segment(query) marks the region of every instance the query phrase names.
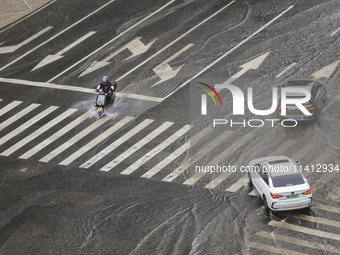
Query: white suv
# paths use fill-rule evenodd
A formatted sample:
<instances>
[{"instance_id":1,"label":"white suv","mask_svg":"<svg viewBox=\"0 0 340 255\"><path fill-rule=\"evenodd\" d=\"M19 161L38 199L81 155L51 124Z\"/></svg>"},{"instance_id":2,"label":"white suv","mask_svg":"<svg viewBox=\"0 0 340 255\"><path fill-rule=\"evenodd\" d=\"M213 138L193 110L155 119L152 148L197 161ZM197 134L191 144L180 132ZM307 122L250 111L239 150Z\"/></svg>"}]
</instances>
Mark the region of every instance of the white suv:
<instances>
[{"instance_id":1,"label":"white suv","mask_svg":"<svg viewBox=\"0 0 340 255\"><path fill-rule=\"evenodd\" d=\"M304 208L311 207L313 203L311 188L307 180L302 174L298 165L295 161L285 156L273 156L269 157L265 157L251 160L248 166L250 171L248 173L251 184L255 187L258 193L263 200L267 210L279 211L299 209Z\"/></svg>"}]
</instances>

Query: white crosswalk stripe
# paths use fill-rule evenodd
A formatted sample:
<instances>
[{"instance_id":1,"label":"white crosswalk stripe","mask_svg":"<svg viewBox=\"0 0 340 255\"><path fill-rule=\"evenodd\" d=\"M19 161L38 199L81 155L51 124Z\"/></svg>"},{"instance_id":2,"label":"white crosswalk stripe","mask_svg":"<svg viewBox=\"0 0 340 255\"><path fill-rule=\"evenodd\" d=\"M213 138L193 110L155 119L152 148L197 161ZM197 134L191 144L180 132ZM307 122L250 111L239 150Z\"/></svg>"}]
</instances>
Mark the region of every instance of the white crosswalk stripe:
<instances>
[{"instance_id":1,"label":"white crosswalk stripe","mask_svg":"<svg viewBox=\"0 0 340 255\"><path fill-rule=\"evenodd\" d=\"M335 213L340 214L340 208L336 207L323 204L317 202L317 203L314 204L314 207L320 209L324 211L327 211Z\"/></svg>"},{"instance_id":2,"label":"white crosswalk stripe","mask_svg":"<svg viewBox=\"0 0 340 255\"><path fill-rule=\"evenodd\" d=\"M188 150L190 146L190 142L187 142L184 144L176 150L170 155L166 158L151 169L141 176L144 178L150 178L156 174L173 161L181 155L186 151Z\"/></svg>"},{"instance_id":3,"label":"white crosswalk stripe","mask_svg":"<svg viewBox=\"0 0 340 255\"><path fill-rule=\"evenodd\" d=\"M277 247L272 246L255 242L248 242L247 245L249 247L264 251L277 254L282 254L282 255L286 254L293 255L306 255L309 253L303 253L295 251L288 249Z\"/></svg>"},{"instance_id":4,"label":"white crosswalk stripe","mask_svg":"<svg viewBox=\"0 0 340 255\"><path fill-rule=\"evenodd\" d=\"M145 145L150 142L159 135L175 123L171 122L165 122L159 127L155 130L150 133L142 139L116 158L100 169L102 171L109 171L119 164L120 163L125 159L141 148Z\"/></svg>"},{"instance_id":5,"label":"white crosswalk stripe","mask_svg":"<svg viewBox=\"0 0 340 255\"><path fill-rule=\"evenodd\" d=\"M39 106L41 105L39 104L32 104L22 110L18 113L17 113L5 121L0 124L0 131L7 127L16 121L23 117L30 112Z\"/></svg>"},{"instance_id":6,"label":"white crosswalk stripe","mask_svg":"<svg viewBox=\"0 0 340 255\"><path fill-rule=\"evenodd\" d=\"M76 135L60 146L39 160L41 162L48 162L55 157L70 147L89 134L98 128L110 119L106 116L98 120L86 128Z\"/></svg>"},{"instance_id":7,"label":"white crosswalk stripe","mask_svg":"<svg viewBox=\"0 0 340 255\"><path fill-rule=\"evenodd\" d=\"M236 192L242 187L243 187L245 180L244 176L243 178L242 176L238 181L233 184L233 185L226 189L226 191L231 192Z\"/></svg>"},{"instance_id":8,"label":"white crosswalk stripe","mask_svg":"<svg viewBox=\"0 0 340 255\"><path fill-rule=\"evenodd\" d=\"M87 112L82 115L68 124L64 127L43 141L30 150L25 153L18 158L22 159L27 159L31 157L61 137L66 134L80 124L85 120L90 117L90 113Z\"/></svg>"},{"instance_id":9,"label":"white crosswalk stripe","mask_svg":"<svg viewBox=\"0 0 340 255\"><path fill-rule=\"evenodd\" d=\"M126 169L121 172L121 174L128 175L132 173L136 170L142 165L159 153L164 149L186 133L190 130L190 125L186 125L183 127L164 141L153 149L131 165Z\"/></svg>"},{"instance_id":10,"label":"white crosswalk stripe","mask_svg":"<svg viewBox=\"0 0 340 255\"><path fill-rule=\"evenodd\" d=\"M247 134L241 139L235 142L217 156L211 160L208 164L205 165L210 166L212 166L218 164L224 160L228 157L238 148L244 145L245 144L255 136L254 134ZM205 172L196 172L193 176L186 180L183 184L188 185L193 185L204 176L208 173ZM222 177L226 178L230 175L226 174Z\"/></svg>"},{"instance_id":11,"label":"white crosswalk stripe","mask_svg":"<svg viewBox=\"0 0 340 255\"><path fill-rule=\"evenodd\" d=\"M263 237L270 239L277 240L288 243L314 249L320 250L326 253L333 253L340 254L340 249L331 245L322 243L312 242L300 239L296 237L293 238L285 235L278 234L274 232L271 233L263 231L261 231L255 234L258 236Z\"/></svg>"},{"instance_id":12,"label":"white crosswalk stripe","mask_svg":"<svg viewBox=\"0 0 340 255\"><path fill-rule=\"evenodd\" d=\"M58 106L51 106L45 110L34 117L23 124L17 128L0 139L0 145L1 145L8 141L28 128L37 122L41 119L48 115L52 112L59 108Z\"/></svg>"},{"instance_id":13,"label":"white crosswalk stripe","mask_svg":"<svg viewBox=\"0 0 340 255\"><path fill-rule=\"evenodd\" d=\"M205 155L212 150L217 147L227 139L233 132L229 130L227 130L212 141L207 145L205 146L199 151L184 163L182 164L176 169L168 176L163 179L163 181L168 181L168 182L173 180L183 173L185 171L192 165ZM200 140L194 137L193 140L196 142Z\"/></svg>"},{"instance_id":14,"label":"white crosswalk stripe","mask_svg":"<svg viewBox=\"0 0 340 255\"><path fill-rule=\"evenodd\" d=\"M340 241L340 235L319 230L309 228L305 227L299 226L292 224L284 222L280 222L274 221L273 220L269 222L268 225L279 228L282 228L294 231L299 232L306 234L317 236L323 238L334 239L332 240Z\"/></svg>"},{"instance_id":15,"label":"white crosswalk stripe","mask_svg":"<svg viewBox=\"0 0 340 255\"><path fill-rule=\"evenodd\" d=\"M66 111L43 126L31 134L9 148L0 154L2 156L8 156L10 155L25 145L38 137L63 120L68 117L72 114L77 111L77 109L73 109L71 108Z\"/></svg>"},{"instance_id":16,"label":"white crosswalk stripe","mask_svg":"<svg viewBox=\"0 0 340 255\"><path fill-rule=\"evenodd\" d=\"M14 108L24 102L20 101L14 101L4 107L0 109L0 116L1 116L8 112Z\"/></svg>"},{"instance_id":17,"label":"white crosswalk stripe","mask_svg":"<svg viewBox=\"0 0 340 255\"><path fill-rule=\"evenodd\" d=\"M136 134L142 130L154 121L153 119L146 119L141 123L128 132L118 139L116 140L103 150L81 165L80 168L85 168L87 169L107 155L119 146Z\"/></svg>"},{"instance_id":18,"label":"white crosswalk stripe","mask_svg":"<svg viewBox=\"0 0 340 255\"><path fill-rule=\"evenodd\" d=\"M307 221L313 222L336 227L340 228L340 222L323 218L319 217L313 217L306 215L300 214L294 215L295 218L301 219Z\"/></svg>"},{"instance_id":19,"label":"white crosswalk stripe","mask_svg":"<svg viewBox=\"0 0 340 255\"><path fill-rule=\"evenodd\" d=\"M61 162L58 164L63 165L68 165L91 149L93 148L100 143L105 140L111 135L117 131L125 125L134 119L133 117L126 117L107 130L102 133L102 134L95 138L78 150Z\"/></svg>"}]
</instances>

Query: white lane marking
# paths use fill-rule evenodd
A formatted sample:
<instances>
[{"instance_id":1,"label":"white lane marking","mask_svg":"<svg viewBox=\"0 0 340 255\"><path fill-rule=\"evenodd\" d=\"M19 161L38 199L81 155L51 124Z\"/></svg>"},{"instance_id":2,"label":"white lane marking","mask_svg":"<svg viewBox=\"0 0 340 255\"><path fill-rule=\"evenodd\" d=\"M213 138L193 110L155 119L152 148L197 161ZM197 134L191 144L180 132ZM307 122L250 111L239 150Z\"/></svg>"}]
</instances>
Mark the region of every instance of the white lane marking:
<instances>
[{"instance_id":1,"label":"white lane marking","mask_svg":"<svg viewBox=\"0 0 340 255\"><path fill-rule=\"evenodd\" d=\"M293 63L288 66L281 72L275 77L278 78L280 77L296 65L298 63Z\"/></svg>"},{"instance_id":2,"label":"white lane marking","mask_svg":"<svg viewBox=\"0 0 340 255\"><path fill-rule=\"evenodd\" d=\"M340 214L340 208L327 205L323 204L321 204L317 202L317 203L314 204L314 208L315 207L322 210L331 212L335 213Z\"/></svg>"},{"instance_id":3,"label":"white lane marking","mask_svg":"<svg viewBox=\"0 0 340 255\"><path fill-rule=\"evenodd\" d=\"M220 174L208 183L205 187L205 188L209 189L213 189L217 187L220 184L227 178L229 177L231 173L229 172L225 172L227 173L222 173Z\"/></svg>"},{"instance_id":4,"label":"white lane marking","mask_svg":"<svg viewBox=\"0 0 340 255\"><path fill-rule=\"evenodd\" d=\"M333 32L329 35L332 36L333 36L340 31L340 28L337 29Z\"/></svg>"},{"instance_id":5,"label":"white lane marking","mask_svg":"<svg viewBox=\"0 0 340 255\"><path fill-rule=\"evenodd\" d=\"M191 48L191 47L195 45L190 43L172 56L154 68L153 69L153 70L159 77L161 79L150 87L153 87L170 79L174 78L184 65L184 64L173 70L169 64L170 60L171 61L180 55L184 52Z\"/></svg>"},{"instance_id":6,"label":"white lane marking","mask_svg":"<svg viewBox=\"0 0 340 255\"><path fill-rule=\"evenodd\" d=\"M273 220L269 222L268 225L275 227L282 228L294 231L300 232L306 234L317 236L322 238L326 238L335 240L340 241L340 235L323 231L322 231L315 229L308 228L284 222L280 222L274 221Z\"/></svg>"},{"instance_id":7,"label":"white lane marking","mask_svg":"<svg viewBox=\"0 0 340 255\"><path fill-rule=\"evenodd\" d=\"M287 140L278 147L268 155L271 156L275 156L284 154L285 150L286 151L296 143L297 143L297 140Z\"/></svg>"},{"instance_id":8,"label":"white lane marking","mask_svg":"<svg viewBox=\"0 0 340 255\"><path fill-rule=\"evenodd\" d=\"M66 28L57 34L51 37L47 40L35 47L31 50L22 55L18 58L14 60L0 69L0 71L1 71L17 62L28 55L41 47L59 36L70 29L77 25L89 17L96 13L110 4L116 0L112 0L110 1L99 8L73 24L70 26Z\"/></svg>"},{"instance_id":9,"label":"white lane marking","mask_svg":"<svg viewBox=\"0 0 340 255\"><path fill-rule=\"evenodd\" d=\"M244 186L244 184L245 178L243 177L241 177L238 181L233 184L233 185L226 189L226 191L231 192L237 192L240 188Z\"/></svg>"},{"instance_id":10,"label":"white lane marking","mask_svg":"<svg viewBox=\"0 0 340 255\"><path fill-rule=\"evenodd\" d=\"M1 123L0 124L0 131L2 130L16 121L23 117L30 112L39 106L41 105L39 104L32 104L22 110L18 113L17 113L5 121Z\"/></svg>"},{"instance_id":11,"label":"white lane marking","mask_svg":"<svg viewBox=\"0 0 340 255\"><path fill-rule=\"evenodd\" d=\"M175 133L169 137L160 144L146 154L127 168L121 172L121 174L128 175L132 173L149 160L178 139L190 130L190 125L185 125L179 130Z\"/></svg>"},{"instance_id":12,"label":"white lane marking","mask_svg":"<svg viewBox=\"0 0 340 255\"><path fill-rule=\"evenodd\" d=\"M218 164L224 160L228 157L238 148L244 145L248 140L253 138L255 136L252 134L248 134L248 137L247 135L242 138L242 139L235 142L226 149L219 154L219 155L215 157L207 164L205 165L210 166ZM208 173L205 172L196 172L193 176L186 180L183 184L188 185L193 185L204 176ZM225 179L230 175L226 174L222 177Z\"/></svg>"},{"instance_id":13,"label":"white lane marking","mask_svg":"<svg viewBox=\"0 0 340 255\"><path fill-rule=\"evenodd\" d=\"M14 101L4 107L0 109L0 116L4 115L6 113L22 103L24 102L21 101ZM0 101L2 101L1 99Z\"/></svg>"},{"instance_id":14,"label":"white lane marking","mask_svg":"<svg viewBox=\"0 0 340 255\"><path fill-rule=\"evenodd\" d=\"M95 94L95 93L94 89L85 88L76 86L62 85L49 83L41 82L37 82L24 80L8 78L1 78L0 76L0 82L15 84L25 85L30 86L47 88L64 90L73 91L86 93ZM117 92L117 96L122 97L141 100L156 102L161 102L164 100L161 98L153 97L136 94L133 94L121 92Z\"/></svg>"},{"instance_id":15,"label":"white lane marking","mask_svg":"<svg viewBox=\"0 0 340 255\"><path fill-rule=\"evenodd\" d=\"M277 240L296 245L302 246L319 250L329 253L335 253L340 254L340 249L336 247L326 244L314 242L311 242L294 237L294 238L287 236L279 234L277 234L274 232L271 233L263 231L259 231L261 232L256 233L256 235L262 237L270 239L272 239L275 241Z\"/></svg>"},{"instance_id":16,"label":"white lane marking","mask_svg":"<svg viewBox=\"0 0 340 255\"><path fill-rule=\"evenodd\" d=\"M43 149L47 146L73 129L80 124L86 119L90 117L90 114L91 113L87 112L82 115L61 129L37 145L33 148L22 155L18 158L25 159L27 159L31 157Z\"/></svg>"},{"instance_id":17,"label":"white lane marking","mask_svg":"<svg viewBox=\"0 0 340 255\"><path fill-rule=\"evenodd\" d=\"M283 12L274 18L266 24L260 28L252 34L246 38L241 42L225 53L221 56L219 57L213 62L204 68L199 72L182 84L170 93L165 97L162 99L164 100L171 96L183 87L189 83L203 73L219 62L231 53L247 42L252 38L263 30L267 27L286 13L295 6L292 5L289 7Z\"/></svg>"},{"instance_id":18,"label":"white lane marking","mask_svg":"<svg viewBox=\"0 0 340 255\"><path fill-rule=\"evenodd\" d=\"M37 38L48 31L53 28L52 26L48 26L39 32L30 37L22 42L16 45L0 47L0 54L11 53L15 51L25 45L29 43ZM2 70L1 68L0 71Z\"/></svg>"},{"instance_id":19,"label":"white lane marking","mask_svg":"<svg viewBox=\"0 0 340 255\"><path fill-rule=\"evenodd\" d=\"M159 163L151 169L141 176L141 177L146 178L150 178L152 177L159 172L165 167L173 161L180 156L190 148L190 143L189 141L187 142L177 149L171 154L166 158Z\"/></svg>"},{"instance_id":20,"label":"white lane marking","mask_svg":"<svg viewBox=\"0 0 340 255\"><path fill-rule=\"evenodd\" d=\"M177 0L172 0L146 17L121 33L103 45L97 49L80 60L63 71L48 81L48 83L49 83L62 75L71 69L76 66L80 63L87 59L113 42L134 28L148 19L162 10Z\"/></svg>"},{"instance_id":21,"label":"white lane marking","mask_svg":"<svg viewBox=\"0 0 340 255\"><path fill-rule=\"evenodd\" d=\"M313 77L316 79L326 78L330 78L337 68L340 61L340 60L338 60L322 68L316 72L311 75Z\"/></svg>"},{"instance_id":22,"label":"white lane marking","mask_svg":"<svg viewBox=\"0 0 340 255\"><path fill-rule=\"evenodd\" d=\"M264 251L277 254L282 254L282 255L286 254L293 255L307 255L307 253L303 253L287 249L279 247L276 247L264 244L253 242L248 242L247 245L248 247L253 248Z\"/></svg>"},{"instance_id":23,"label":"white lane marking","mask_svg":"<svg viewBox=\"0 0 340 255\"><path fill-rule=\"evenodd\" d=\"M234 3L236 2L234 1L231 2L216 12L201 22L173 41L151 56L142 62L120 77L115 80L118 81L122 79L140 67L144 65L150 60L152 59L167 49L187 35L203 24L221 12L228 7Z\"/></svg>"},{"instance_id":24,"label":"white lane marking","mask_svg":"<svg viewBox=\"0 0 340 255\"><path fill-rule=\"evenodd\" d=\"M325 218L319 217L314 217L306 215L300 214L294 215L295 218L301 219L307 221L313 222L336 227L340 228L340 222L338 221L330 220Z\"/></svg>"},{"instance_id":25,"label":"white lane marking","mask_svg":"<svg viewBox=\"0 0 340 255\"><path fill-rule=\"evenodd\" d=\"M125 159L131 155L145 145L150 142L159 135L175 123L172 122L165 122L159 127L150 133L131 147L128 149L123 153L118 156L99 170L108 172L120 163Z\"/></svg>"},{"instance_id":26,"label":"white lane marking","mask_svg":"<svg viewBox=\"0 0 340 255\"><path fill-rule=\"evenodd\" d=\"M155 120L151 119L146 119L135 127L119 138L112 143L100 152L98 153L90 159L78 167L87 169L99 161L119 146L141 131L149 125Z\"/></svg>"},{"instance_id":27,"label":"white lane marking","mask_svg":"<svg viewBox=\"0 0 340 255\"><path fill-rule=\"evenodd\" d=\"M155 41L156 39L146 45L145 45L139 40L143 37L137 37L130 42L125 45L114 52L102 60L100 61L94 61L85 71L81 73L78 77L81 77L97 70L101 68L110 64L109 60L110 60L125 49L129 49L131 51L132 55L124 60L122 62L139 55L147 51Z\"/></svg>"},{"instance_id":28,"label":"white lane marking","mask_svg":"<svg viewBox=\"0 0 340 255\"><path fill-rule=\"evenodd\" d=\"M8 26L5 25L5 26L0 32L1 33L7 30L21 22L32 16L38 12L44 9L55 2L57 1L55 0L53 0L46 4L32 12L28 15L22 18L21 18L10 25Z\"/></svg>"},{"instance_id":29,"label":"white lane marking","mask_svg":"<svg viewBox=\"0 0 340 255\"><path fill-rule=\"evenodd\" d=\"M187 160L187 161L177 168L171 173L169 175L162 179L162 181L170 182L177 178L180 175L187 169L190 167L190 159ZM192 146L194 146L197 142L201 140L201 138L205 136L210 132L212 131L212 127L208 127L202 130L192 138L190 138L191 147Z\"/></svg>"},{"instance_id":30,"label":"white lane marking","mask_svg":"<svg viewBox=\"0 0 340 255\"><path fill-rule=\"evenodd\" d=\"M34 117L23 124L17 128L0 139L0 145L4 144L6 142L22 132L49 114L59 108L58 106L51 106L45 110Z\"/></svg>"},{"instance_id":31,"label":"white lane marking","mask_svg":"<svg viewBox=\"0 0 340 255\"><path fill-rule=\"evenodd\" d=\"M82 147L65 159L61 162L60 161L59 165L68 165L91 149L93 148L101 142L108 139L108 137L114 133L119 130L125 125L134 119L134 117L130 117L128 116L123 119L111 127Z\"/></svg>"},{"instance_id":32,"label":"white lane marking","mask_svg":"<svg viewBox=\"0 0 340 255\"><path fill-rule=\"evenodd\" d=\"M43 126L24 138L20 141L9 148L0 154L2 156L8 156L10 155L28 143L35 139L60 122L72 114L77 111L77 109L73 109L71 108L66 111L55 118Z\"/></svg>"},{"instance_id":33,"label":"white lane marking","mask_svg":"<svg viewBox=\"0 0 340 255\"><path fill-rule=\"evenodd\" d=\"M67 149L92 132L97 129L111 118L108 117L106 116L102 118L93 123L89 126L63 144L39 160L41 162L48 162L55 157Z\"/></svg>"},{"instance_id":34,"label":"white lane marking","mask_svg":"<svg viewBox=\"0 0 340 255\"><path fill-rule=\"evenodd\" d=\"M57 53L53 55L49 55L47 56L30 71L33 71L44 66L49 64L60 59L64 57L64 56L61 55L63 54L76 46L91 36L97 32L91 31L85 35L74 42Z\"/></svg>"}]
</instances>

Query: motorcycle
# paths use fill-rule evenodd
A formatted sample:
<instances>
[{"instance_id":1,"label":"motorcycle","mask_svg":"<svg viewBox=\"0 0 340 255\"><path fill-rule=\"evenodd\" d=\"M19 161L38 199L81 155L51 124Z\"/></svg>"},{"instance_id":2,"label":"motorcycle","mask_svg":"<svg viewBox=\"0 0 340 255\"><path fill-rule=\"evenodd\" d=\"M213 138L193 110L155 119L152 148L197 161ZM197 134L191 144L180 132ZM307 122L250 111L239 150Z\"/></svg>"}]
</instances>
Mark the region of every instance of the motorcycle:
<instances>
[{"instance_id":1,"label":"motorcycle","mask_svg":"<svg viewBox=\"0 0 340 255\"><path fill-rule=\"evenodd\" d=\"M109 105L113 105L115 101L116 96L114 92L110 94L107 93L103 91L101 91L97 92L96 104L95 107L98 113L99 117L100 117L104 116L104 109L106 109ZM110 95L109 100L109 102L107 102L108 96L109 95Z\"/></svg>"}]
</instances>

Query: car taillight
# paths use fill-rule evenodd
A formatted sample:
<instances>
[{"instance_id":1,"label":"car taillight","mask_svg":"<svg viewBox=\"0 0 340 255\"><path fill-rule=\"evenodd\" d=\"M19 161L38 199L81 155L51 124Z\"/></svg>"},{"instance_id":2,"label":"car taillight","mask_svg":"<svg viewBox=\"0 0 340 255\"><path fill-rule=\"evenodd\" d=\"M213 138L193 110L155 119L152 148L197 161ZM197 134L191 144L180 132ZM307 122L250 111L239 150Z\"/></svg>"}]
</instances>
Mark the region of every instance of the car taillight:
<instances>
[{"instance_id":1,"label":"car taillight","mask_svg":"<svg viewBox=\"0 0 340 255\"><path fill-rule=\"evenodd\" d=\"M283 195L278 195L270 193L273 199L274 198L281 198L282 196Z\"/></svg>"},{"instance_id":2,"label":"car taillight","mask_svg":"<svg viewBox=\"0 0 340 255\"><path fill-rule=\"evenodd\" d=\"M314 110L316 108L313 106L308 106L310 107L304 107L308 110Z\"/></svg>"},{"instance_id":3,"label":"car taillight","mask_svg":"<svg viewBox=\"0 0 340 255\"><path fill-rule=\"evenodd\" d=\"M311 189L310 189L306 191L301 194L308 195L306 194L311 194Z\"/></svg>"}]
</instances>

